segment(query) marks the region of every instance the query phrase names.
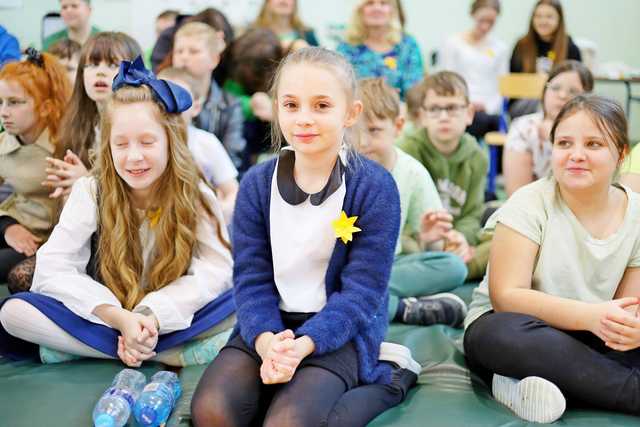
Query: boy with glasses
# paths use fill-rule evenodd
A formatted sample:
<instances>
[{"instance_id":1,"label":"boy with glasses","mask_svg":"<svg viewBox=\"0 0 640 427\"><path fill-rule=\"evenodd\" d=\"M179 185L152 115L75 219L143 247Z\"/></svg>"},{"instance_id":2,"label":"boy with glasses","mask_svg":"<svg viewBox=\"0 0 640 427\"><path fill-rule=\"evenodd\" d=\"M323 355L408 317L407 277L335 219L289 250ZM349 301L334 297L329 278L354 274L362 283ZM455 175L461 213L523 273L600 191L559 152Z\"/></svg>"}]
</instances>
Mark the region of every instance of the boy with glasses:
<instances>
[{"instance_id":1,"label":"boy with glasses","mask_svg":"<svg viewBox=\"0 0 640 427\"><path fill-rule=\"evenodd\" d=\"M368 78L359 81L360 94L363 105L364 131L357 148L361 154L377 162L392 174L400 195L401 219L401 236L396 244L395 257L389 283L389 301L388 312L390 321L421 325L445 324L458 328L466 315L466 304L456 295L448 292L463 284L468 271L461 259L453 254L443 252L443 240L452 227L452 216L444 210L433 181L424 166L411 156L396 147L395 142L403 127L404 119L400 112L400 99L397 91L386 83L383 78Z\"/></svg>"},{"instance_id":2,"label":"boy with glasses","mask_svg":"<svg viewBox=\"0 0 640 427\"><path fill-rule=\"evenodd\" d=\"M446 237L445 250L457 254L467 265L470 279L482 277L488 258L488 245L484 244L478 252L475 247L479 242L480 220L484 210L484 193L488 168L488 157L471 135L464 132L473 119L474 111L469 102L467 85L462 77L455 72L444 71L429 76L412 89L414 98L422 100L417 116L417 130L404 136L399 143L400 148L418 160L428 170L436 184L443 206L453 217L453 229L449 231Z\"/></svg>"}]
</instances>

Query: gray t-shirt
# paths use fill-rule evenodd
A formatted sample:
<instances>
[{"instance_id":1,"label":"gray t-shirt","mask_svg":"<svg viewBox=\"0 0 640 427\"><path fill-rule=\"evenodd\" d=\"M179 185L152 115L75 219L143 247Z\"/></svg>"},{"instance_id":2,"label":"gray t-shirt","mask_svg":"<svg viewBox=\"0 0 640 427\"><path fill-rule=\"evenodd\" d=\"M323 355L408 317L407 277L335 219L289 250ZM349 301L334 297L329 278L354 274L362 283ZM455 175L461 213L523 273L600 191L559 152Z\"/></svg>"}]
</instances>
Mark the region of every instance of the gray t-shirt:
<instances>
[{"instance_id":1,"label":"gray t-shirt","mask_svg":"<svg viewBox=\"0 0 640 427\"><path fill-rule=\"evenodd\" d=\"M547 177L525 186L514 193L511 197L488 221L485 230L493 231L498 222L505 225L539 245L532 281L532 289L551 295L592 303L608 301L612 299L627 268L640 266L640 211L638 195L625 187L620 187L627 193L628 203L623 222L615 233L603 240L592 237L562 200L554 177ZM475 291L465 322L465 328L483 314L492 310L488 289L489 265L484 279Z\"/></svg>"}]
</instances>

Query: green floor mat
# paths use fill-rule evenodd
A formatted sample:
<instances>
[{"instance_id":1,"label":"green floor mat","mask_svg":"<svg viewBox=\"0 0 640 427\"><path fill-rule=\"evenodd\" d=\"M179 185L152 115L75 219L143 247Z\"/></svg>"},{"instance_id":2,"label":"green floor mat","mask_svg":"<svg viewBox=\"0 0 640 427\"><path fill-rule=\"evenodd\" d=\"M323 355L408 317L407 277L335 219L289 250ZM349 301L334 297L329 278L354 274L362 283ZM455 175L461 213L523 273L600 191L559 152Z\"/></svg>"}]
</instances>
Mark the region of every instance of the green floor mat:
<instances>
[{"instance_id":1,"label":"green floor mat","mask_svg":"<svg viewBox=\"0 0 640 427\"><path fill-rule=\"evenodd\" d=\"M80 426L85 427L92 425L91 415L94 405L116 375L124 366L119 361L83 360L52 365L44 365L27 362L11 362L0 358L0 425L9 427L31 427L35 426L64 427ZM161 368L161 364L150 364L141 370L149 379L153 373Z\"/></svg>"},{"instance_id":2,"label":"green floor mat","mask_svg":"<svg viewBox=\"0 0 640 427\"><path fill-rule=\"evenodd\" d=\"M470 427L474 426L493 427L517 427L533 425L522 421L492 399L486 386L466 369L460 348L462 331L443 326L415 327L403 325L391 325L387 340L404 344L411 348L415 359L421 363L423 369L417 385L401 405L384 413L370 424L374 427L388 426L401 427ZM91 411L97 400L123 365L116 361L83 360L54 365L44 365L22 362L18 363L0 359L0 425L14 427L46 426L51 427L85 427L91 425ZM640 418L606 412L570 408L556 425L577 427L640 426ZM190 399L205 367L190 367L180 370L183 393L168 423L168 427L188 427L190 423ZM454 292L469 302L473 286L468 284ZM142 370L149 377L162 366L151 363Z\"/></svg>"}]
</instances>

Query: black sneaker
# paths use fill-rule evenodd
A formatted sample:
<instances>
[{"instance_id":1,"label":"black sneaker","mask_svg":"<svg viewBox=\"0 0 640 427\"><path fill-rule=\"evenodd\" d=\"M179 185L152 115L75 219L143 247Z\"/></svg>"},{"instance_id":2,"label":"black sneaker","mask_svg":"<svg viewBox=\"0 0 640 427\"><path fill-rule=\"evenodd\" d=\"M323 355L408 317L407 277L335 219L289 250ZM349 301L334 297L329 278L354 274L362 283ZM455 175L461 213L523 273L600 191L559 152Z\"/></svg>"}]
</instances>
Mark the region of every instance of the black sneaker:
<instances>
[{"instance_id":1,"label":"black sneaker","mask_svg":"<svg viewBox=\"0 0 640 427\"><path fill-rule=\"evenodd\" d=\"M461 326L467 313L467 307L464 301L456 295L451 293L441 293L435 295L417 298L413 297L406 298L402 300L406 307L403 314L402 319L404 323L427 326L435 324L445 324L456 328Z\"/></svg>"}]
</instances>

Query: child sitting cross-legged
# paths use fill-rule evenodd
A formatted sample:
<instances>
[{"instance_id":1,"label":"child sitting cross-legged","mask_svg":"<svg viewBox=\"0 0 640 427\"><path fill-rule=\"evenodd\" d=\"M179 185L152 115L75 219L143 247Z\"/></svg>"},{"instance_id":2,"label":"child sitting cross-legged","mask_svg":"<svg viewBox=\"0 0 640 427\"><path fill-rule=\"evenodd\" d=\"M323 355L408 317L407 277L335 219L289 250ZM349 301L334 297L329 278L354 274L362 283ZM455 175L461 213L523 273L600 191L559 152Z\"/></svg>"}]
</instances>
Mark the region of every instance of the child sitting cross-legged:
<instances>
[{"instance_id":1,"label":"child sitting cross-legged","mask_svg":"<svg viewBox=\"0 0 640 427\"><path fill-rule=\"evenodd\" d=\"M40 356L43 362L59 362L77 357L118 358L131 367L152 359L179 366L210 362L229 333L234 307L231 295L232 260L221 209L214 193L204 182L187 148L187 129L180 114L191 106L191 97L182 87L154 78L139 57L133 62L123 61L113 84L113 94L102 113L100 153L94 174L77 180L49 239L37 252L35 274L31 292L18 293L0 303L0 354L17 358Z\"/></svg>"},{"instance_id":2,"label":"child sitting cross-legged","mask_svg":"<svg viewBox=\"0 0 640 427\"><path fill-rule=\"evenodd\" d=\"M400 100L397 92L380 78L360 80L360 94L362 98L365 130L358 149L365 156L379 163L392 174L400 193L401 215L401 237L396 244L395 259L391 273L390 286L389 319L405 323L428 325L439 323L459 326L466 313L466 305L459 297L450 293L443 293L463 284L467 273L466 266L460 257L444 251L444 240L451 229L453 217L443 209L438 193L428 171L415 159L397 148L394 144L403 127L404 119L400 113Z\"/></svg>"}]
</instances>

